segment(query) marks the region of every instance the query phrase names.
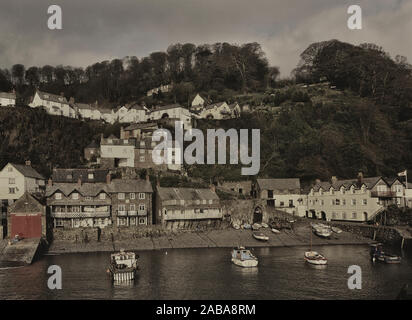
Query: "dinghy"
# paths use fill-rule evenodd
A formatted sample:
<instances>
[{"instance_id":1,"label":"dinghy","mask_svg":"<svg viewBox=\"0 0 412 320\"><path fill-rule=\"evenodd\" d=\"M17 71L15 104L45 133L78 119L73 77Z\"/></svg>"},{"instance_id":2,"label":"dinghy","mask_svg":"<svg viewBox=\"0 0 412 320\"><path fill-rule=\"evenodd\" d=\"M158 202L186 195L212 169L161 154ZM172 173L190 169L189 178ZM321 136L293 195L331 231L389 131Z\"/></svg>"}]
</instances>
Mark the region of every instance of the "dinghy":
<instances>
[{"instance_id":1,"label":"dinghy","mask_svg":"<svg viewBox=\"0 0 412 320\"><path fill-rule=\"evenodd\" d=\"M273 228L270 230L274 233L278 233L276 234L280 233L280 231L274 228Z\"/></svg>"},{"instance_id":2,"label":"dinghy","mask_svg":"<svg viewBox=\"0 0 412 320\"><path fill-rule=\"evenodd\" d=\"M313 251L311 250L304 253L304 255L305 261L311 264L318 265L326 265L327 263L327 259L322 255L315 251Z\"/></svg>"},{"instance_id":3,"label":"dinghy","mask_svg":"<svg viewBox=\"0 0 412 320\"><path fill-rule=\"evenodd\" d=\"M268 241L269 239L270 238L262 233L255 233L257 232L253 233L253 237L258 240L263 241Z\"/></svg>"},{"instance_id":4,"label":"dinghy","mask_svg":"<svg viewBox=\"0 0 412 320\"><path fill-rule=\"evenodd\" d=\"M336 227L331 227L331 230L336 233L338 234L342 233L342 230L340 228Z\"/></svg>"},{"instance_id":5,"label":"dinghy","mask_svg":"<svg viewBox=\"0 0 412 320\"><path fill-rule=\"evenodd\" d=\"M248 250L243 247L239 247L232 250L232 258L231 260L235 265L240 266L245 268L256 267L258 264L258 259L252 254L250 250Z\"/></svg>"},{"instance_id":6,"label":"dinghy","mask_svg":"<svg viewBox=\"0 0 412 320\"><path fill-rule=\"evenodd\" d=\"M261 225L257 223L254 223L252 226L252 230L259 230L261 227Z\"/></svg>"}]
</instances>

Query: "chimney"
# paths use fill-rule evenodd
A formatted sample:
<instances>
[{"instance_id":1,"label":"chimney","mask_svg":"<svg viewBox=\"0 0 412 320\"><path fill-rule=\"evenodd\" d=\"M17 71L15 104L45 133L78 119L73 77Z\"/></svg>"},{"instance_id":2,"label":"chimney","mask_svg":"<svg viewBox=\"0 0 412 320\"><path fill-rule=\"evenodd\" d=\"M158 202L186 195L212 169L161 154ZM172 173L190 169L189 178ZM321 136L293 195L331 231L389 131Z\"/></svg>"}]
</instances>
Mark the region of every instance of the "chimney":
<instances>
[{"instance_id":1,"label":"chimney","mask_svg":"<svg viewBox=\"0 0 412 320\"><path fill-rule=\"evenodd\" d=\"M75 101L74 97L70 97L69 102L70 104L74 104L75 102Z\"/></svg>"},{"instance_id":2,"label":"chimney","mask_svg":"<svg viewBox=\"0 0 412 320\"><path fill-rule=\"evenodd\" d=\"M81 186L82 184L82 180L81 176L79 176L77 184L79 185L77 186Z\"/></svg>"},{"instance_id":3,"label":"chimney","mask_svg":"<svg viewBox=\"0 0 412 320\"><path fill-rule=\"evenodd\" d=\"M60 95L62 97L64 97L64 92L61 92Z\"/></svg>"},{"instance_id":4,"label":"chimney","mask_svg":"<svg viewBox=\"0 0 412 320\"><path fill-rule=\"evenodd\" d=\"M31 166L31 161L30 160L26 160L25 163L26 166Z\"/></svg>"},{"instance_id":5,"label":"chimney","mask_svg":"<svg viewBox=\"0 0 412 320\"><path fill-rule=\"evenodd\" d=\"M102 142L104 138L104 134L102 132L100 136L100 141Z\"/></svg>"},{"instance_id":6,"label":"chimney","mask_svg":"<svg viewBox=\"0 0 412 320\"><path fill-rule=\"evenodd\" d=\"M315 182L316 184L320 184L321 182L321 180L320 179L316 179Z\"/></svg>"},{"instance_id":7,"label":"chimney","mask_svg":"<svg viewBox=\"0 0 412 320\"><path fill-rule=\"evenodd\" d=\"M48 180L48 185L50 188L53 184L53 182L51 176Z\"/></svg>"},{"instance_id":8,"label":"chimney","mask_svg":"<svg viewBox=\"0 0 412 320\"><path fill-rule=\"evenodd\" d=\"M336 176L332 176L331 179L331 181L332 185L337 183L338 180Z\"/></svg>"},{"instance_id":9,"label":"chimney","mask_svg":"<svg viewBox=\"0 0 412 320\"><path fill-rule=\"evenodd\" d=\"M159 187L160 187L160 180L158 179L156 179L156 186Z\"/></svg>"},{"instance_id":10,"label":"chimney","mask_svg":"<svg viewBox=\"0 0 412 320\"><path fill-rule=\"evenodd\" d=\"M145 176L146 180L146 181L150 182L150 178L148 173L146 173L146 178Z\"/></svg>"},{"instance_id":11,"label":"chimney","mask_svg":"<svg viewBox=\"0 0 412 320\"><path fill-rule=\"evenodd\" d=\"M111 182L111 176L109 172L106 176L106 184L110 184Z\"/></svg>"}]
</instances>

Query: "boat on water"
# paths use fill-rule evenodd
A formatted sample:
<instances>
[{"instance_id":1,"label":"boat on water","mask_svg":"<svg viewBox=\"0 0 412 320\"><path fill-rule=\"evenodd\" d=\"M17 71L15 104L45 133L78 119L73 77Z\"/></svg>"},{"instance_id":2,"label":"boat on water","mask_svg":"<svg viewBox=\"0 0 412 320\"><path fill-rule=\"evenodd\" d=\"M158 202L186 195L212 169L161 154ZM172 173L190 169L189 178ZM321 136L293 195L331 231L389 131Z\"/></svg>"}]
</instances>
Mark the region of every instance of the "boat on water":
<instances>
[{"instance_id":1,"label":"boat on water","mask_svg":"<svg viewBox=\"0 0 412 320\"><path fill-rule=\"evenodd\" d=\"M270 238L262 233L260 233L254 232L253 235L254 238L261 241L268 241L269 239Z\"/></svg>"},{"instance_id":2,"label":"boat on water","mask_svg":"<svg viewBox=\"0 0 412 320\"><path fill-rule=\"evenodd\" d=\"M125 282L129 282L135 279L136 272L138 269L137 260L138 256L132 252L126 252L122 248L119 253L111 254L110 261L110 265L108 271L110 274L113 281L118 283Z\"/></svg>"},{"instance_id":3,"label":"boat on water","mask_svg":"<svg viewBox=\"0 0 412 320\"><path fill-rule=\"evenodd\" d=\"M244 248L246 247L239 247L232 250L232 256L231 260L235 265L246 268L256 267L258 264L258 259L252 254L250 250L246 249Z\"/></svg>"},{"instance_id":4,"label":"boat on water","mask_svg":"<svg viewBox=\"0 0 412 320\"><path fill-rule=\"evenodd\" d=\"M340 228L336 227L331 227L331 230L335 233L339 234L343 232L342 231Z\"/></svg>"},{"instance_id":5,"label":"boat on water","mask_svg":"<svg viewBox=\"0 0 412 320\"><path fill-rule=\"evenodd\" d=\"M401 263L401 257L393 254L385 253L383 249L383 245L380 243L376 244L374 244L370 245L370 255L373 262L378 261L383 262L389 264L396 264Z\"/></svg>"},{"instance_id":6,"label":"boat on water","mask_svg":"<svg viewBox=\"0 0 412 320\"><path fill-rule=\"evenodd\" d=\"M314 265L326 265L328 261L327 261L326 257L316 251L313 251L312 248L312 232L310 232L310 250L305 252L304 254L304 258L307 263Z\"/></svg>"},{"instance_id":7,"label":"boat on water","mask_svg":"<svg viewBox=\"0 0 412 320\"><path fill-rule=\"evenodd\" d=\"M310 250L310 251L305 252L304 255L305 261L311 264L316 265L326 265L327 263L327 259L321 254L315 251Z\"/></svg>"},{"instance_id":8,"label":"boat on water","mask_svg":"<svg viewBox=\"0 0 412 320\"><path fill-rule=\"evenodd\" d=\"M276 234L280 233L280 231L274 228L273 228L270 230L274 233L278 233Z\"/></svg>"}]
</instances>

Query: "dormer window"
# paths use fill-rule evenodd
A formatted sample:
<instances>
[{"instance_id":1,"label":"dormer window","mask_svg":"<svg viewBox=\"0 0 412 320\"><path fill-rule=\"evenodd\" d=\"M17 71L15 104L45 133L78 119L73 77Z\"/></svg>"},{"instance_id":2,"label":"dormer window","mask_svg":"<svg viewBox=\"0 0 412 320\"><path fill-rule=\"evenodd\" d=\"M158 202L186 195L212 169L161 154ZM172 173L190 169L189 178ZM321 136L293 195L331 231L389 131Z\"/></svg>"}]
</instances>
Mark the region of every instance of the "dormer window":
<instances>
[{"instance_id":1,"label":"dormer window","mask_svg":"<svg viewBox=\"0 0 412 320\"><path fill-rule=\"evenodd\" d=\"M89 173L88 175L88 179L93 180L94 178L94 174L93 173Z\"/></svg>"},{"instance_id":2,"label":"dormer window","mask_svg":"<svg viewBox=\"0 0 412 320\"><path fill-rule=\"evenodd\" d=\"M56 201L57 200L61 200L62 198L62 194L60 193L56 193L55 196Z\"/></svg>"},{"instance_id":3,"label":"dormer window","mask_svg":"<svg viewBox=\"0 0 412 320\"><path fill-rule=\"evenodd\" d=\"M68 179L66 180L72 180L73 178L74 177L70 174L68 174L66 178Z\"/></svg>"},{"instance_id":4,"label":"dormer window","mask_svg":"<svg viewBox=\"0 0 412 320\"><path fill-rule=\"evenodd\" d=\"M106 198L106 194L104 193L100 193L99 196L100 201L101 200L105 200Z\"/></svg>"},{"instance_id":5,"label":"dormer window","mask_svg":"<svg viewBox=\"0 0 412 320\"><path fill-rule=\"evenodd\" d=\"M79 198L79 194L77 193L73 193L72 196L73 201L74 200L78 200Z\"/></svg>"},{"instance_id":6,"label":"dormer window","mask_svg":"<svg viewBox=\"0 0 412 320\"><path fill-rule=\"evenodd\" d=\"M343 187L342 186L340 190L341 194L345 194L345 188Z\"/></svg>"}]
</instances>

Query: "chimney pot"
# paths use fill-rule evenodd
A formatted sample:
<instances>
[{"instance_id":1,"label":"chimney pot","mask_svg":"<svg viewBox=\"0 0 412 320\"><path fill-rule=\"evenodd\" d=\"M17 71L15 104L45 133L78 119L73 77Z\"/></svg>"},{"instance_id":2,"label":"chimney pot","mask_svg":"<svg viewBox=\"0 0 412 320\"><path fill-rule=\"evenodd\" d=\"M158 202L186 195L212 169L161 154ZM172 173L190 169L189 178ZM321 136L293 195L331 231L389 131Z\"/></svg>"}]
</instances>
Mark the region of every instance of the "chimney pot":
<instances>
[{"instance_id":1,"label":"chimney pot","mask_svg":"<svg viewBox=\"0 0 412 320\"><path fill-rule=\"evenodd\" d=\"M48 186L50 186L50 188L53 184L53 183L51 176L48 180Z\"/></svg>"},{"instance_id":2,"label":"chimney pot","mask_svg":"<svg viewBox=\"0 0 412 320\"><path fill-rule=\"evenodd\" d=\"M210 189L212 192L216 192L216 187L213 183L211 184L210 185Z\"/></svg>"},{"instance_id":3,"label":"chimney pot","mask_svg":"<svg viewBox=\"0 0 412 320\"><path fill-rule=\"evenodd\" d=\"M332 184L335 184L338 180L336 176L332 176L331 179Z\"/></svg>"},{"instance_id":4,"label":"chimney pot","mask_svg":"<svg viewBox=\"0 0 412 320\"><path fill-rule=\"evenodd\" d=\"M109 172L106 176L106 183L109 184L111 183L111 176Z\"/></svg>"},{"instance_id":5,"label":"chimney pot","mask_svg":"<svg viewBox=\"0 0 412 320\"><path fill-rule=\"evenodd\" d=\"M321 180L320 179L316 179L315 182L316 184L320 184L321 182Z\"/></svg>"},{"instance_id":6,"label":"chimney pot","mask_svg":"<svg viewBox=\"0 0 412 320\"><path fill-rule=\"evenodd\" d=\"M31 166L31 161L30 160L26 160L25 163L26 166Z\"/></svg>"},{"instance_id":7,"label":"chimney pot","mask_svg":"<svg viewBox=\"0 0 412 320\"><path fill-rule=\"evenodd\" d=\"M81 175L78 179L78 182L77 182L80 187L82 184L82 182Z\"/></svg>"}]
</instances>

